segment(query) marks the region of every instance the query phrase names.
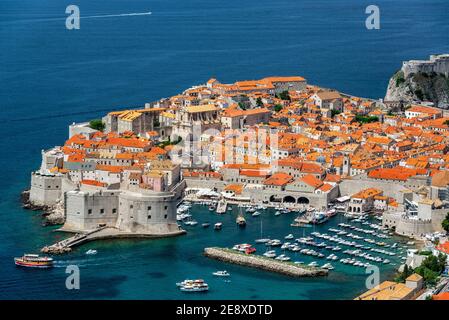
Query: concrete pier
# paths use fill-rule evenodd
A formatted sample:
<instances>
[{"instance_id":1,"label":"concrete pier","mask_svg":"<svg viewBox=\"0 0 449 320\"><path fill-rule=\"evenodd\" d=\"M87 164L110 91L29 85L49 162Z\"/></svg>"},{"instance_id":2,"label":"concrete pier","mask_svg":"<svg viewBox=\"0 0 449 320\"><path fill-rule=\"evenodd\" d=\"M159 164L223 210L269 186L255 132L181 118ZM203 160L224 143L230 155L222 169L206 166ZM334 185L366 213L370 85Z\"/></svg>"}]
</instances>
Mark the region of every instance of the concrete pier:
<instances>
[{"instance_id":1,"label":"concrete pier","mask_svg":"<svg viewBox=\"0 0 449 320\"><path fill-rule=\"evenodd\" d=\"M315 277L328 275L328 270L320 268L306 266L289 262L283 262L257 255L249 255L235 251L230 249L213 247L213 248L204 248L204 255L210 258L222 261L255 268L271 272L282 274L293 277Z\"/></svg>"}]
</instances>

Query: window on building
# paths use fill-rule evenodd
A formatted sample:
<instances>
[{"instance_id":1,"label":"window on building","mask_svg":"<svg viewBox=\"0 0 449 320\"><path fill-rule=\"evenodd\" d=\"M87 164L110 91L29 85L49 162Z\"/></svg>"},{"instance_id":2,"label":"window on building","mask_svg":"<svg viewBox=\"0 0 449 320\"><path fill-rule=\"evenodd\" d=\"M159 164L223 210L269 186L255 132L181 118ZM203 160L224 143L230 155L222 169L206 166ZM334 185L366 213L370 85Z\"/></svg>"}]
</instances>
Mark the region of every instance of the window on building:
<instances>
[{"instance_id":1,"label":"window on building","mask_svg":"<svg viewBox=\"0 0 449 320\"><path fill-rule=\"evenodd\" d=\"M112 213L116 214L115 213L118 211L116 210L118 209L114 208L112 209Z\"/></svg>"},{"instance_id":2,"label":"window on building","mask_svg":"<svg viewBox=\"0 0 449 320\"><path fill-rule=\"evenodd\" d=\"M148 209L149 212L152 208L151 206L148 206L147 210Z\"/></svg>"},{"instance_id":3,"label":"window on building","mask_svg":"<svg viewBox=\"0 0 449 320\"><path fill-rule=\"evenodd\" d=\"M92 209L88 209L88 214L91 214L92 213Z\"/></svg>"},{"instance_id":4,"label":"window on building","mask_svg":"<svg viewBox=\"0 0 449 320\"><path fill-rule=\"evenodd\" d=\"M164 206L164 210L167 210L168 207L166 206Z\"/></svg>"},{"instance_id":5,"label":"window on building","mask_svg":"<svg viewBox=\"0 0 449 320\"><path fill-rule=\"evenodd\" d=\"M151 215L148 215L148 219L151 219Z\"/></svg>"},{"instance_id":6,"label":"window on building","mask_svg":"<svg viewBox=\"0 0 449 320\"><path fill-rule=\"evenodd\" d=\"M133 205L130 205L130 209L133 209Z\"/></svg>"},{"instance_id":7,"label":"window on building","mask_svg":"<svg viewBox=\"0 0 449 320\"><path fill-rule=\"evenodd\" d=\"M100 209L100 213L103 214L104 213L104 209Z\"/></svg>"},{"instance_id":8,"label":"window on building","mask_svg":"<svg viewBox=\"0 0 449 320\"><path fill-rule=\"evenodd\" d=\"M164 215L164 218L167 219L167 215Z\"/></svg>"}]
</instances>

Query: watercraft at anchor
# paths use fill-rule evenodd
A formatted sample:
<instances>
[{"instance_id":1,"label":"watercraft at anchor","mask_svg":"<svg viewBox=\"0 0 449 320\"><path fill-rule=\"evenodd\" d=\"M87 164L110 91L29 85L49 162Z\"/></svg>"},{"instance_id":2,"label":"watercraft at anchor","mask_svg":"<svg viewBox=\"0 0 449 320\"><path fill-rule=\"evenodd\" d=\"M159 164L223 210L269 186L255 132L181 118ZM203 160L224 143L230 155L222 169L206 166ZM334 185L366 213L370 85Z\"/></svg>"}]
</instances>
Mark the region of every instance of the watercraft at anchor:
<instances>
[{"instance_id":1,"label":"watercraft at anchor","mask_svg":"<svg viewBox=\"0 0 449 320\"><path fill-rule=\"evenodd\" d=\"M241 215L239 215L236 219L236 224L240 227L245 227L246 225L246 219Z\"/></svg>"},{"instance_id":2,"label":"watercraft at anchor","mask_svg":"<svg viewBox=\"0 0 449 320\"><path fill-rule=\"evenodd\" d=\"M284 237L284 239L289 240L294 238L293 234L288 234L288 235Z\"/></svg>"},{"instance_id":3,"label":"watercraft at anchor","mask_svg":"<svg viewBox=\"0 0 449 320\"><path fill-rule=\"evenodd\" d=\"M91 249L88 250L84 253L87 255L93 255L97 254L97 250Z\"/></svg>"},{"instance_id":4,"label":"watercraft at anchor","mask_svg":"<svg viewBox=\"0 0 449 320\"><path fill-rule=\"evenodd\" d=\"M53 266L53 262L54 262L52 258L45 256L42 257L36 254L25 254L21 257L18 257L14 258L15 265L23 267L49 268Z\"/></svg>"},{"instance_id":5,"label":"watercraft at anchor","mask_svg":"<svg viewBox=\"0 0 449 320\"><path fill-rule=\"evenodd\" d=\"M210 225L210 223L202 223L202 227L204 228L208 228Z\"/></svg>"},{"instance_id":6,"label":"watercraft at anchor","mask_svg":"<svg viewBox=\"0 0 449 320\"><path fill-rule=\"evenodd\" d=\"M262 213L258 211L254 211L256 212L252 213L252 216L255 217L262 215L260 214Z\"/></svg>"},{"instance_id":7,"label":"watercraft at anchor","mask_svg":"<svg viewBox=\"0 0 449 320\"><path fill-rule=\"evenodd\" d=\"M215 222L214 229L217 230L221 230L222 229L222 225L224 225L220 222L216 223Z\"/></svg>"}]
</instances>

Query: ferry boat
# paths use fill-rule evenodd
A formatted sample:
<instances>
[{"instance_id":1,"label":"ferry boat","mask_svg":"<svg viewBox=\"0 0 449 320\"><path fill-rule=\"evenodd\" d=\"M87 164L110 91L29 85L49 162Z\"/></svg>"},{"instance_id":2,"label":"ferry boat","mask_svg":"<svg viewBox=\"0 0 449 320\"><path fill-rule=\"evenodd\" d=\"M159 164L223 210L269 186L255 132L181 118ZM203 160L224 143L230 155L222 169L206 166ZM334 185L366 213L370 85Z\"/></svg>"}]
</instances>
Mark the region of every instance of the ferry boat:
<instances>
[{"instance_id":1,"label":"ferry boat","mask_svg":"<svg viewBox=\"0 0 449 320\"><path fill-rule=\"evenodd\" d=\"M39 255L35 254L25 254L21 257L15 258L14 257L15 265L25 267L26 267L49 268L53 266L53 259L49 257L43 256L45 257L40 257Z\"/></svg>"},{"instance_id":2,"label":"ferry boat","mask_svg":"<svg viewBox=\"0 0 449 320\"><path fill-rule=\"evenodd\" d=\"M180 290L184 292L205 292L209 290L208 284L207 283L203 283L201 284L188 284L180 287Z\"/></svg>"}]
</instances>

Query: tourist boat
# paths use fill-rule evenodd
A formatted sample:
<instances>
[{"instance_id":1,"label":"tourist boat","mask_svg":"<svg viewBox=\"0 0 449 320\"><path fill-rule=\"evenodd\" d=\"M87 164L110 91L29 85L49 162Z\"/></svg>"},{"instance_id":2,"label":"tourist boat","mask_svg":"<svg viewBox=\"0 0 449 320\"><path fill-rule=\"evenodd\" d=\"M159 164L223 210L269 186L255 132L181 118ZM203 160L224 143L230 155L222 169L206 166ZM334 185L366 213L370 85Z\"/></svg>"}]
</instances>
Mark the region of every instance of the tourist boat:
<instances>
[{"instance_id":1,"label":"tourist boat","mask_svg":"<svg viewBox=\"0 0 449 320\"><path fill-rule=\"evenodd\" d=\"M205 222L207 223L202 223L202 227L204 228L208 228L210 225L210 223L209 223Z\"/></svg>"},{"instance_id":2,"label":"tourist boat","mask_svg":"<svg viewBox=\"0 0 449 320\"><path fill-rule=\"evenodd\" d=\"M284 239L289 240L294 238L293 234L288 234L288 235L284 237Z\"/></svg>"},{"instance_id":3,"label":"tourist boat","mask_svg":"<svg viewBox=\"0 0 449 320\"><path fill-rule=\"evenodd\" d=\"M14 258L15 264L15 265L25 267L47 268L49 268L53 266L53 259L49 257L43 256L45 257L40 257L39 255L35 254L25 254L21 257L18 257Z\"/></svg>"},{"instance_id":4,"label":"tourist boat","mask_svg":"<svg viewBox=\"0 0 449 320\"><path fill-rule=\"evenodd\" d=\"M180 282L176 283L176 286L180 287L188 285L200 284L204 284L205 283L203 279L199 279L193 280L187 279Z\"/></svg>"},{"instance_id":5,"label":"tourist boat","mask_svg":"<svg viewBox=\"0 0 449 320\"><path fill-rule=\"evenodd\" d=\"M97 250L91 249L90 249L84 254L89 255L93 255L97 254Z\"/></svg>"},{"instance_id":6,"label":"tourist boat","mask_svg":"<svg viewBox=\"0 0 449 320\"><path fill-rule=\"evenodd\" d=\"M183 286L180 287L180 290L184 292L205 292L209 290L208 284L204 283L202 284L194 284L190 285L190 284Z\"/></svg>"},{"instance_id":7,"label":"tourist boat","mask_svg":"<svg viewBox=\"0 0 449 320\"><path fill-rule=\"evenodd\" d=\"M220 222L216 223L215 222L214 229L217 230L221 230L222 228L222 223Z\"/></svg>"},{"instance_id":8,"label":"tourist boat","mask_svg":"<svg viewBox=\"0 0 449 320\"><path fill-rule=\"evenodd\" d=\"M251 216L255 217L259 216L261 213L258 211L255 212L251 214L253 215Z\"/></svg>"},{"instance_id":9,"label":"tourist boat","mask_svg":"<svg viewBox=\"0 0 449 320\"><path fill-rule=\"evenodd\" d=\"M229 277L230 275L230 273L225 270L221 271L217 271L212 273L214 276L223 277Z\"/></svg>"},{"instance_id":10,"label":"tourist boat","mask_svg":"<svg viewBox=\"0 0 449 320\"><path fill-rule=\"evenodd\" d=\"M246 225L246 219L241 215L240 215L236 218L236 222L239 227L245 227Z\"/></svg>"}]
</instances>

